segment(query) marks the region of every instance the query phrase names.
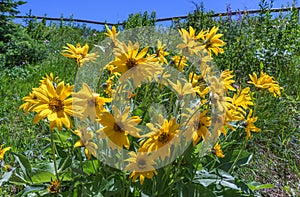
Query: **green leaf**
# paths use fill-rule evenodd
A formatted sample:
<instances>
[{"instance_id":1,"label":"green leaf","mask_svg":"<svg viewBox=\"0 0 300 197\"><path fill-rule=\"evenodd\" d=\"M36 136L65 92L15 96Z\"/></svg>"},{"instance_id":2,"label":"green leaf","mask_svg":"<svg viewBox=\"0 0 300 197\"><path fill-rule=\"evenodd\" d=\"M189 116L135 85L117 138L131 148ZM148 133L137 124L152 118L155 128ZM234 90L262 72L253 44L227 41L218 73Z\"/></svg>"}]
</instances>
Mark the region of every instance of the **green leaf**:
<instances>
[{"instance_id":1,"label":"green leaf","mask_svg":"<svg viewBox=\"0 0 300 197\"><path fill-rule=\"evenodd\" d=\"M47 171L53 174L55 173L54 166L54 164L52 163L42 163L35 165L36 168L44 171Z\"/></svg>"},{"instance_id":2,"label":"green leaf","mask_svg":"<svg viewBox=\"0 0 300 197\"><path fill-rule=\"evenodd\" d=\"M16 173L15 173L10 177L9 182L15 184L15 185L19 185L26 186L24 185L28 184L27 180L25 180L25 178L23 176Z\"/></svg>"},{"instance_id":3,"label":"green leaf","mask_svg":"<svg viewBox=\"0 0 300 197\"><path fill-rule=\"evenodd\" d=\"M32 186L27 186L26 188L16 195L16 197L19 197L28 196L28 194L32 193L41 192L41 191L46 189L46 186L42 185L30 185Z\"/></svg>"},{"instance_id":4,"label":"green leaf","mask_svg":"<svg viewBox=\"0 0 300 197\"><path fill-rule=\"evenodd\" d=\"M226 187L236 190L240 190L240 188L234 183L233 183L226 181L220 181L220 183L218 183Z\"/></svg>"},{"instance_id":5,"label":"green leaf","mask_svg":"<svg viewBox=\"0 0 300 197\"><path fill-rule=\"evenodd\" d=\"M204 186L205 187L207 187L212 184L216 182L218 180L216 179L198 179L197 182L198 183Z\"/></svg>"},{"instance_id":6,"label":"green leaf","mask_svg":"<svg viewBox=\"0 0 300 197\"><path fill-rule=\"evenodd\" d=\"M275 186L272 184L261 184L257 182L252 182L247 184L249 188L253 191L264 189L274 188Z\"/></svg>"},{"instance_id":7,"label":"green leaf","mask_svg":"<svg viewBox=\"0 0 300 197\"><path fill-rule=\"evenodd\" d=\"M144 110L141 109L141 108L137 108L133 110L132 113L133 116L142 116L144 114Z\"/></svg>"},{"instance_id":8,"label":"green leaf","mask_svg":"<svg viewBox=\"0 0 300 197\"><path fill-rule=\"evenodd\" d=\"M30 179L32 171L32 169L29 161L27 157L21 154L15 153L13 153L15 157L16 160L20 166L24 174L26 174L29 178Z\"/></svg>"},{"instance_id":9,"label":"green leaf","mask_svg":"<svg viewBox=\"0 0 300 197\"><path fill-rule=\"evenodd\" d=\"M6 172L2 175L2 178L0 180L0 185L1 187L3 183L9 181L10 177L12 176L13 172L15 169L10 170L12 171Z\"/></svg>"},{"instance_id":10,"label":"green leaf","mask_svg":"<svg viewBox=\"0 0 300 197\"><path fill-rule=\"evenodd\" d=\"M233 151L226 154L225 158L221 159L220 158L221 163L222 164L218 167L225 171L228 171L234 164L236 168L237 167L244 166L249 164L253 156L253 155L246 151L241 151L243 152L239 155L239 151L241 150L233 150ZM238 155L240 156L236 162L235 161Z\"/></svg>"},{"instance_id":11,"label":"green leaf","mask_svg":"<svg viewBox=\"0 0 300 197\"><path fill-rule=\"evenodd\" d=\"M264 67L263 62L260 62L260 70L263 70Z\"/></svg>"},{"instance_id":12,"label":"green leaf","mask_svg":"<svg viewBox=\"0 0 300 197\"><path fill-rule=\"evenodd\" d=\"M97 173L96 172L92 162L94 161L90 160L86 160L88 161L84 161L83 164L83 171L89 175Z\"/></svg>"},{"instance_id":13,"label":"green leaf","mask_svg":"<svg viewBox=\"0 0 300 197\"><path fill-rule=\"evenodd\" d=\"M68 143L69 146L70 144L68 140L69 137L70 139L70 133L68 132L58 132L60 133L56 133L52 134L54 135L54 140L53 138L54 143L55 143L63 145L62 142L64 143ZM48 138L44 138L45 140L50 141L51 141L51 139L47 137Z\"/></svg>"},{"instance_id":14,"label":"green leaf","mask_svg":"<svg viewBox=\"0 0 300 197\"><path fill-rule=\"evenodd\" d=\"M55 180L56 178L56 176L52 173L48 171L40 169L34 168L32 170L32 178L31 176L33 183L39 183L50 182L51 180Z\"/></svg>"},{"instance_id":15,"label":"green leaf","mask_svg":"<svg viewBox=\"0 0 300 197\"><path fill-rule=\"evenodd\" d=\"M67 158L63 158L60 160L59 161L58 173L59 172L65 171L64 170L72 165L72 161L70 156L65 157ZM54 168L54 165L53 166Z\"/></svg>"}]
</instances>

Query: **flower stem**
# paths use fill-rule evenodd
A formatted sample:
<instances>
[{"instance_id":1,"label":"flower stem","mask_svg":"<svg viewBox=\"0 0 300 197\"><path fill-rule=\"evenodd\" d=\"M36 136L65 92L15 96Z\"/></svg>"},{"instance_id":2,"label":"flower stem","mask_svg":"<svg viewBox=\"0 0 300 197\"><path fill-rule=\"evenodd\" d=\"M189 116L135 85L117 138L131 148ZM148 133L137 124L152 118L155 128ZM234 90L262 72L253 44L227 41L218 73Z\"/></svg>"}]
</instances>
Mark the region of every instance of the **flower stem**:
<instances>
[{"instance_id":1,"label":"flower stem","mask_svg":"<svg viewBox=\"0 0 300 197\"><path fill-rule=\"evenodd\" d=\"M241 154L244 150L246 146L246 142L248 141L244 140L242 147L239 152L237 156L231 166L229 170L227 171L230 173L232 173L233 169L237 162Z\"/></svg>"},{"instance_id":2,"label":"flower stem","mask_svg":"<svg viewBox=\"0 0 300 197\"><path fill-rule=\"evenodd\" d=\"M55 154L56 150L56 147L54 141L54 133L55 132L51 131L51 142L52 154L54 165L54 167L56 178L60 183L60 181L57 168L56 158Z\"/></svg>"},{"instance_id":3,"label":"flower stem","mask_svg":"<svg viewBox=\"0 0 300 197\"><path fill-rule=\"evenodd\" d=\"M75 67L74 81L74 83L75 83L78 70L79 64L77 63Z\"/></svg>"}]
</instances>

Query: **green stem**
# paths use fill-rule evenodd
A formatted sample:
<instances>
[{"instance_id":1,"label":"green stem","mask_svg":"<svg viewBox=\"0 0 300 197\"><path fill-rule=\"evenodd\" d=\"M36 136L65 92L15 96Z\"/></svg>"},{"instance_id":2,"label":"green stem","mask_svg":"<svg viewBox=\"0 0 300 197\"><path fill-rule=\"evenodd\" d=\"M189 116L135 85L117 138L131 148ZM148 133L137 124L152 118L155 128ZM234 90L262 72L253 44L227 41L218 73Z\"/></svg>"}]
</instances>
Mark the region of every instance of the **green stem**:
<instances>
[{"instance_id":1,"label":"green stem","mask_svg":"<svg viewBox=\"0 0 300 197\"><path fill-rule=\"evenodd\" d=\"M160 194L164 194L165 190L166 192L168 188L165 188L166 184L165 184L168 180L170 174L171 164L167 165L165 169L166 169L163 175L161 184L163 184L158 188L159 190L161 189L163 190L157 192Z\"/></svg>"},{"instance_id":2,"label":"green stem","mask_svg":"<svg viewBox=\"0 0 300 197\"><path fill-rule=\"evenodd\" d=\"M51 142L52 154L54 165L55 174L58 181L60 182L60 181L57 168L56 158L55 154L56 150L56 147L54 141L54 134L52 130L51 132Z\"/></svg>"},{"instance_id":3,"label":"green stem","mask_svg":"<svg viewBox=\"0 0 300 197\"><path fill-rule=\"evenodd\" d=\"M78 149L79 155L80 167L83 172L83 160L81 152L81 149L80 148Z\"/></svg>"},{"instance_id":4,"label":"green stem","mask_svg":"<svg viewBox=\"0 0 300 197\"><path fill-rule=\"evenodd\" d=\"M244 140L242 147L239 152L233 163L228 171L230 173L232 173L233 169L237 162L243 150L244 151L245 150L246 140Z\"/></svg>"},{"instance_id":5,"label":"green stem","mask_svg":"<svg viewBox=\"0 0 300 197\"><path fill-rule=\"evenodd\" d=\"M79 64L77 62L75 68L74 82L75 83L78 70Z\"/></svg>"},{"instance_id":6,"label":"green stem","mask_svg":"<svg viewBox=\"0 0 300 197\"><path fill-rule=\"evenodd\" d=\"M256 112L257 108L257 103L258 105L257 99L258 101L258 95L259 91L260 90L256 89L255 94L255 98L253 99L255 99L253 112L252 116L254 116Z\"/></svg>"},{"instance_id":7,"label":"green stem","mask_svg":"<svg viewBox=\"0 0 300 197\"><path fill-rule=\"evenodd\" d=\"M90 161L92 162L92 165L94 170L97 175L99 171L98 168L97 169L94 163L95 160Z\"/></svg>"}]
</instances>

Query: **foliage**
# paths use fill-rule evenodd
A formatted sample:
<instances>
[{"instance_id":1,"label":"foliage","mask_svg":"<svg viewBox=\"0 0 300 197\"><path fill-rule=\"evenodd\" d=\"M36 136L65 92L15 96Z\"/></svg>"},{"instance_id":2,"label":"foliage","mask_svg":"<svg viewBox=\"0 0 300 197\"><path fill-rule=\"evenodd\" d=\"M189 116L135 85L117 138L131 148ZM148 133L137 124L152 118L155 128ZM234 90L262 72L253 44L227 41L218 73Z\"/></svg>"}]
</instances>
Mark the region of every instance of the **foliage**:
<instances>
[{"instance_id":1,"label":"foliage","mask_svg":"<svg viewBox=\"0 0 300 197\"><path fill-rule=\"evenodd\" d=\"M21 66L27 63L36 63L44 58L44 52L45 50L43 44L39 41L32 38L27 34L25 32L23 28L13 22L12 21L14 15L18 13L17 6L24 4L24 1L17 1L15 2L10 0L8 1L2 0L1 4L1 13L0 18L1 16L0 35L0 48L1 56L0 54L1 64L2 67L6 67Z\"/></svg>"},{"instance_id":2,"label":"foliage","mask_svg":"<svg viewBox=\"0 0 300 197\"><path fill-rule=\"evenodd\" d=\"M156 13L154 12L153 11L150 15L146 12L142 13L132 14L129 15L127 20L123 22L122 26L124 29L128 29L137 27L146 26L154 26L156 18Z\"/></svg>"}]
</instances>

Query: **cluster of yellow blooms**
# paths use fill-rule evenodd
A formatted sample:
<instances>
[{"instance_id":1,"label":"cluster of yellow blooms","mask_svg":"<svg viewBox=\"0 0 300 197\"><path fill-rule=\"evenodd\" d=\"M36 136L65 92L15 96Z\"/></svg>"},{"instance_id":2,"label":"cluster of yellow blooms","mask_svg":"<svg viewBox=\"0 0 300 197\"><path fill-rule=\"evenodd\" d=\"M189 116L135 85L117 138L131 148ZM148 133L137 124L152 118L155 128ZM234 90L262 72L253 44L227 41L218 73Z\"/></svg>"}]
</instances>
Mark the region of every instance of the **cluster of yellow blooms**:
<instances>
[{"instance_id":1,"label":"cluster of yellow blooms","mask_svg":"<svg viewBox=\"0 0 300 197\"><path fill-rule=\"evenodd\" d=\"M64 46L63 48L64 48L62 55L69 58L73 58L76 59L76 63L80 66L81 66L86 62L95 60L96 56L96 54L94 53L88 53L89 49L89 48L88 44L85 44L82 48L79 42L76 46L76 47L71 44L67 43L67 46L69 47Z\"/></svg>"},{"instance_id":2,"label":"cluster of yellow blooms","mask_svg":"<svg viewBox=\"0 0 300 197\"><path fill-rule=\"evenodd\" d=\"M114 48L113 52L115 58L105 68L111 73L107 80L105 93L97 94L84 82L80 91L73 92L74 86L65 83L51 74L42 79L38 88L34 88L30 94L22 99L26 102L19 107L27 113L31 111L35 112L34 123L43 120L48 121L52 131L55 127L60 131L64 125L68 129L72 128L71 116L77 117L82 121L87 120L101 124L101 128L94 132L86 127L78 128L73 132L81 138L75 143L74 147L85 147L85 154L89 160L92 156L97 157L98 144L93 141L94 136L100 139L108 139L108 146L114 149L129 149L132 144L129 136L139 139L138 143L137 152L129 152L130 158L125 160L129 163L125 169L131 171L130 177L134 181L139 178L142 185L145 178L151 179L157 172L155 168L156 163L155 158L159 157L161 161L170 155L172 140L180 135L181 131L178 121L174 116L167 119L160 114L156 123L147 123L146 125L149 130L147 134L140 134L141 130L137 127L143 120L138 116L131 116L132 109L128 107L121 109L114 105L108 111L108 106L112 101L112 96L114 92L114 81L133 78L133 82L137 87L148 76L147 72L158 73L163 69L163 65L171 62L180 72L187 72L188 82L183 85L178 79L175 83L169 81L171 85L178 95L179 99L185 95L196 95L202 98L198 108L208 104L215 103L217 109L224 114L219 122L223 124L218 131L218 136L226 134L228 129L237 130L230 122L240 121L246 130L246 139L251 138L251 132L261 131L253 124L257 121L257 117L253 117L253 93L249 87L243 88L234 88L234 76L230 70L223 71L219 77L211 76L212 72L207 63L212 60L212 52L216 55L224 52L221 47L226 44L220 38L223 34L217 34L218 28L214 27L206 31L201 31L197 34L193 28L189 26L189 31L182 29L178 30L183 41L177 47L181 53L171 56L170 52L166 51L166 46L158 40L154 53L150 54L149 47L141 48L139 44L130 42L127 44L116 39L119 33L114 26L111 30L107 27L107 35L112 41ZM205 106L198 117L191 120L195 126L186 137L190 137L194 146L210 137L209 127L219 123L212 120L210 108ZM68 43L62 54L67 57L76 59L77 63L81 66L88 61L95 60L96 53L88 54L88 44L81 48L79 44L75 47ZM267 89L275 95L280 95L281 86L272 78L261 71L261 78L257 78L256 74L250 75L251 82L256 88ZM208 55L204 57L198 68L197 72L189 70L189 59L187 54L195 54L202 53L207 50ZM220 144L217 141L212 151L219 157L224 157ZM135 69L140 75L132 77L131 69ZM129 93L128 99L132 99L137 95ZM162 149L158 155L150 153Z\"/></svg>"}]
</instances>

